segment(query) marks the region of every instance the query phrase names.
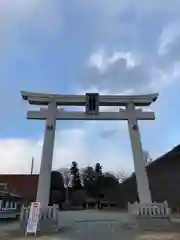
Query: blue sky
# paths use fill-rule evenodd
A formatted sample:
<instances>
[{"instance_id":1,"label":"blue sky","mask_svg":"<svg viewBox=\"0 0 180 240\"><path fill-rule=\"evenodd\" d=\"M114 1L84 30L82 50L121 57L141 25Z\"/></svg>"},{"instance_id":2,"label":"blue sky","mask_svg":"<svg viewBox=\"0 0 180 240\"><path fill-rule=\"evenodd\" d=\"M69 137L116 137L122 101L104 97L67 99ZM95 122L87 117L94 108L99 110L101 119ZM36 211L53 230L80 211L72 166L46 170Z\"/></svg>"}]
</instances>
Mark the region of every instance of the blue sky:
<instances>
[{"instance_id":1,"label":"blue sky","mask_svg":"<svg viewBox=\"0 0 180 240\"><path fill-rule=\"evenodd\" d=\"M0 138L0 158L4 163L0 170L3 173L9 172L14 173L27 173L30 169L31 157L35 156L35 172L39 172L44 126L44 121L26 121L26 113L31 107L21 100L20 90L56 93L70 93L75 94L96 91L109 94L142 93L159 92L159 100L152 106L156 114L156 120L140 123L143 147L154 159L172 148L179 143L180 136L179 127L180 107L179 100L180 82L180 32L179 28L180 18L180 2L176 0L157 1L153 0L142 1L124 0L120 1L114 0L79 0L75 1L55 0L0 0L0 81L1 85L0 92L1 125ZM129 172L133 170L133 163L127 127L126 122L62 122L57 123L57 130L53 165L53 169L69 166L72 161L77 161L80 165L93 164L98 161L102 163L106 170Z\"/></svg>"}]
</instances>

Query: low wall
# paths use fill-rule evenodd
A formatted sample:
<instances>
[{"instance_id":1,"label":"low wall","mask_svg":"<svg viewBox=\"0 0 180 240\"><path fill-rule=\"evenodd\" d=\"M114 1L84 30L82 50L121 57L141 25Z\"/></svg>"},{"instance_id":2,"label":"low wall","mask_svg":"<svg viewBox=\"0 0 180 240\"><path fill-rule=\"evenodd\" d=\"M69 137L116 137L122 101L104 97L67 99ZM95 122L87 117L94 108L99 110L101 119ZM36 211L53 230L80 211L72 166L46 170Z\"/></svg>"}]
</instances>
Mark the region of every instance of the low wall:
<instances>
[{"instance_id":1,"label":"low wall","mask_svg":"<svg viewBox=\"0 0 180 240\"><path fill-rule=\"evenodd\" d=\"M18 208L18 206L17 202L9 201L4 199L0 199L0 219L13 219L17 218L20 214L20 208Z\"/></svg>"},{"instance_id":2,"label":"low wall","mask_svg":"<svg viewBox=\"0 0 180 240\"><path fill-rule=\"evenodd\" d=\"M40 211L39 221L38 226L38 230L45 230L49 231L49 229L56 228L57 228L58 224L58 206L54 205L55 206L48 206L48 208L46 210L42 211ZM30 207L26 207L22 206L21 210L20 219L20 229L24 231L26 230L26 228L28 221L30 209Z\"/></svg>"},{"instance_id":3,"label":"low wall","mask_svg":"<svg viewBox=\"0 0 180 240\"><path fill-rule=\"evenodd\" d=\"M146 215L153 216L157 215L160 216L169 216L170 214L170 210L166 201L162 203L157 203L155 202L151 204L141 204L136 202L131 204L129 202L128 205L128 210L130 214L140 216Z\"/></svg>"}]
</instances>

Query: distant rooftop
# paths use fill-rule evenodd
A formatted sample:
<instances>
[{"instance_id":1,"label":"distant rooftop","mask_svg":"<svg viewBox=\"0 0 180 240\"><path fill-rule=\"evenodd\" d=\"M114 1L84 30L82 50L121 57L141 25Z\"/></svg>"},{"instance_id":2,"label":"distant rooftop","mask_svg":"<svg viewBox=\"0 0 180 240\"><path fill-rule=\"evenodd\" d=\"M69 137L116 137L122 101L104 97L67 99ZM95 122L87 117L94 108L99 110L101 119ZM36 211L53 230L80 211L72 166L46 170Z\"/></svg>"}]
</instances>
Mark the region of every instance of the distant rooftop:
<instances>
[{"instance_id":1,"label":"distant rooftop","mask_svg":"<svg viewBox=\"0 0 180 240\"><path fill-rule=\"evenodd\" d=\"M149 163L146 167L147 169L156 168L156 167L173 160L177 161L179 159L180 162L180 144L176 146L166 153L159 157L155 160ZM135 177L135 172L133 172L130 177L127 178L124 182L128 181L128 178L130 181L130 179ZM176 157L179 155L179 158L174 158L172 158L176 156Z\"/></svg>"}]
</instances>

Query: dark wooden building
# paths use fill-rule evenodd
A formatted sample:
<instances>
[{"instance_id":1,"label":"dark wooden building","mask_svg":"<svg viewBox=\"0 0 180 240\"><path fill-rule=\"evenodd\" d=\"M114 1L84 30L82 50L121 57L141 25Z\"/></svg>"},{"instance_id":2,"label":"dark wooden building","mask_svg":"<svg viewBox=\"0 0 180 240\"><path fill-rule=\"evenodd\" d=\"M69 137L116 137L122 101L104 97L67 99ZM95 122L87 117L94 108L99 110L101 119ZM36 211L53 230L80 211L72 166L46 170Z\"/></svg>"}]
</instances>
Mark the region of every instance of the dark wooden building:
<instances>
[{"instance_id":1,"label":"dark wooden building","mask_svg":"<svg viewBox=\"0 0 180 240\"><path fill-rule=\"evenodd\" d=\"M1 186L5 186L5 190L14 194L20 196L23 202L28 202L35 201L36 199L37 190L38 182L39 175L35 174L31 175L25 174L1 174L0 177L0 188L1 190ZM51 176L50 198L50 202L54 202L55 200L53 199L59 199L59 201L63 201L64 195L64 182L61 173L54 171L52 171Z\"/></svg>"},{"instance_id":2,"label":"dark wooden building","mask_svg":"<svg viewBox=\"0 0 180 240\"><path fill-rule=\"evenodd\" d=\"M174 208L180 206L180 144L170 151L149 164L146 168L149 180L150 188L152 196L153 201L158 201L156 202L167 200L170 206ZM126 203L136 201L138 200L137 188L135 175L134 172L131 176L122 183L123 195L124 200Z\"/></svg>"},{"instance_id":3,"label":"dark wooden building","mask_svg":"<svg viewBox=\"0 0 180 240\"><path fill-rule=\"evenodd\" d=\"M28 175L22 174L18 175L12 174L1 174L0 177L0 186L3 185L5 186L6 184L6 190L9 190L7 191L13 193L16 195L20 196L22 200L25 200L30 201L35 200L36 196L38 179L38 175Z\"/></svg>"}]
</instances>

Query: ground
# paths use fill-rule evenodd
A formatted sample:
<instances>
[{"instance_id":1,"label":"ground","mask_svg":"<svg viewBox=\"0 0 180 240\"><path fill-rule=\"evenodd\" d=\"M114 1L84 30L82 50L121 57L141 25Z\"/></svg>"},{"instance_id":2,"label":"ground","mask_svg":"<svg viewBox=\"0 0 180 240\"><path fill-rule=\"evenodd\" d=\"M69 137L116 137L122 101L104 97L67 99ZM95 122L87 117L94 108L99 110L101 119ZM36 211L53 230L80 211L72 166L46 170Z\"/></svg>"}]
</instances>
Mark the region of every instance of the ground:
<instances>
[{"instance_id":1,"label":"ground","mask_svg":"<svg viewBox=\"0 0 180 240\"><path fill-rule=\"evenodd\" d=\"M59 232L55 232L49 233L45 235L38 233L36 239L37 240L73 240L97 240L101 239L104 240L120 240L118 239L127 240L180 240L180 226L173 231L169 232L140 232L129 223L129 217L127 213L117 212L112 212L96 211L90 210L88 211L77 211L61 212L59 213L62 220L61 225L61 229ZM0 240L24 240L33 239L33 236L24 237L18 230L19 222L0 222Z\"/></svg>"}]
</instances>

